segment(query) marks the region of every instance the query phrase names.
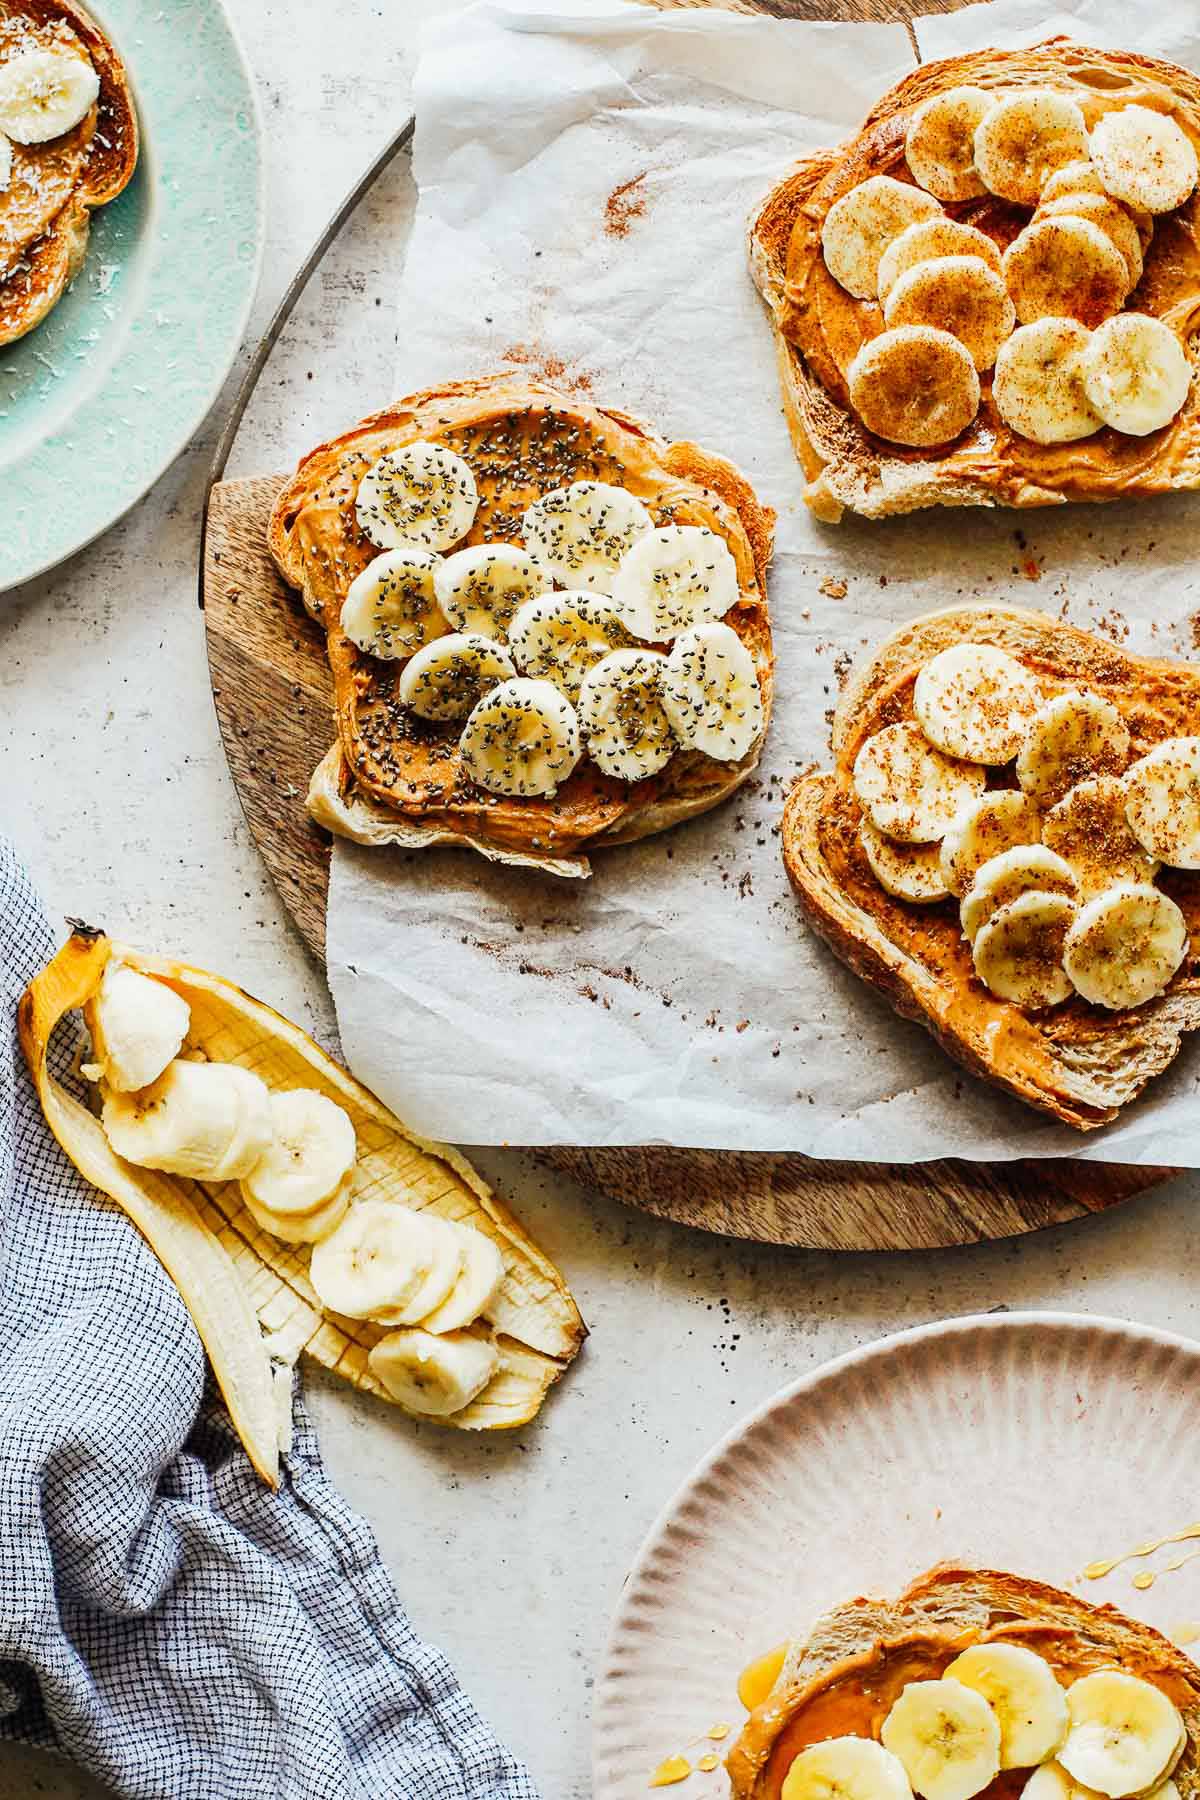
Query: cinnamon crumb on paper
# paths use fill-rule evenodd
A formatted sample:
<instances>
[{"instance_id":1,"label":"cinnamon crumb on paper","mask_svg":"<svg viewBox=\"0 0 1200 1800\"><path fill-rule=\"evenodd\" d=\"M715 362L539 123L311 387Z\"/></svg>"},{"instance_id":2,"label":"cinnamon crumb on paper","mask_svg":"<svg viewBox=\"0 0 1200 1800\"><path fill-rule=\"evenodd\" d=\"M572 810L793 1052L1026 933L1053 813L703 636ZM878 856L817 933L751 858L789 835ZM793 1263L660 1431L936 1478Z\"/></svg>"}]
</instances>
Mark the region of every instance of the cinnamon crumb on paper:
<instances>
[{"instance_id":1,"label":"cinnamon crumb on paper","mask_svg":"<svg viewBox=\"0 0 1200 1800\"><path fill-rule=\"evenodd\" d=\"M628 236L634 221L644 216L646 209L646 200L643 187L648 171L644 171L613 189L607 200L604 211L604 231L607 236L623 239Z\"/></svg>"},{"instance_id":2,"label":"cinnamon crumb on paper","mask_svg":"<svg viewBox=\"0 0 1200 1800\"><path fill-rule=\"evenodd\" d=\"M593 377L585 371L570 371L565 360L554 354L523 343L515 343L507 346L501 353L503 359L527 369L535 376L558 386L567 392L587 394L593 390Z\"/></svg>"}]
</instances>

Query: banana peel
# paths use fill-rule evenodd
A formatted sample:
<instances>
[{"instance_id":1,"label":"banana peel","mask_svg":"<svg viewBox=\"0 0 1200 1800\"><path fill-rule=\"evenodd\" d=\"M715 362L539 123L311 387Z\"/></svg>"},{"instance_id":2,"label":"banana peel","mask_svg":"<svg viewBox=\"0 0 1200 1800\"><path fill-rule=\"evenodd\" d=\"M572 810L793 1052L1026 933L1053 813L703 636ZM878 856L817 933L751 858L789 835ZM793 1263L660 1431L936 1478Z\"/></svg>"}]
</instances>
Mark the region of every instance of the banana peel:
<instances>
[{"instance_id":1,"label":"banana peel","mask_svg":"<svg viewBox=\"0 0 1200 1800\"><path fill-rule=\"evenodd\" d=\"M250 1067L274 1089L313 1087L346 1110L354 1125L359 1149L353 1191L467 1224L493 1239L504 1259L505 1277L484 1322L473 1328L494 1341L501 1360L493 1379L466 1409L439 1422L470 1430L510 1429L530 1421L580 1348L587 1330L562 1275L457 1150L418 1137L297 1027L225 979L180 962L115 945L103 934L79 928L23 995L18 1014L19 1039L48 1124L63 1149L85 1178L125 1210L159 1256L190 1311L241 1439L262 1479L276 1485L281 1425L272 1363L307 1355L354 1386L396 1404L368 1368L367 1355L386 1329L325 1311L307 1279L308 1247L287 1245L261 1230L243 1205L237 1184L199 1182L134 1166L114 1154L96 1118L53 1078L46 1063L50 1036L66 1012L84 1007L95 993L110 956L169 985L189 1003L192 1021L183 1052Z\"/></svg>"}]
</instances>

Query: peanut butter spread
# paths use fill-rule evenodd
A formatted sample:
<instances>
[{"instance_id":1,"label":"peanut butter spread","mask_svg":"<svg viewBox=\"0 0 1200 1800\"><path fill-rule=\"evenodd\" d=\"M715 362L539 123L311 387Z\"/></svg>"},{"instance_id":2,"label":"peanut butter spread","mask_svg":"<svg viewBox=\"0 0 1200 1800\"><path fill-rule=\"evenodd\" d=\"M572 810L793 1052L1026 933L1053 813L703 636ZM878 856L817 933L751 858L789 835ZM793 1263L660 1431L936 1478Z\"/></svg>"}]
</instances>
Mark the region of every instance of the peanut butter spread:
<instances>
[{"instance_id":1,"label":"peanut butter spread","mask_svg":"<svg viewBox=\"0 0 1200 1800\"><path fill-rule=\"evenodd\" d=\"M864 456L916 462L928 459L930 453L873 437L851 413L846 376L857 350L885 329L882 309L876 301L854 299L833 279L822 257L821 228L832 203L871 175L884 175L912 183L903 151L908 124L917 105L935 90L931 79L923 89L917 77L902 85L896 109L868 124L798 208L788 248L780 330L833 399L849 413ZM1194 386L1182 410L1169 425L1143 438L1103 428L1089 438L1058 445L1039 445L1013 432L1000 418L992 400L990 374L984 374L978 416L953 444L934 451L944 477L984 487L1007 504L1043 491L1046 498L1108 498L1200 484L1200 397ZM1062 42L1006 56L991 50L941 65L936 88L968 83L995 89L1058 88L1078 102L1090 129L1110 109L1136 104L1171 116L1200 149L1200 83L1186 71L1128 54L1096 51ZM1126 300L1126 308L1163 319L1187 343L1200 324L1200 189L1181 209L1156 218L1140 282ZM1003 252L1031 217L1031 210L990 196L946 205L946 214L982 230Z\"/></svg>"}]
</instances>

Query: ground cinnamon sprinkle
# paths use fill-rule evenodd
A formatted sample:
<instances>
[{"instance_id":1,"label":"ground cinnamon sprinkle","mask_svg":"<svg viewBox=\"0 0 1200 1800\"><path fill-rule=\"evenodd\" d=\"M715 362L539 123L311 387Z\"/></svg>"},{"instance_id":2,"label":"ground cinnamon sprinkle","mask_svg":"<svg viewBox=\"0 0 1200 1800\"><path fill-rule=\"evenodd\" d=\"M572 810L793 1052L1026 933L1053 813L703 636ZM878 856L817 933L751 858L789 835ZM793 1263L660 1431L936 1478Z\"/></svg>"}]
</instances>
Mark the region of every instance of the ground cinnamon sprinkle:
<instances>
[{"instance_id":1,"label":"ground cinnamon sprinkle","mask_svg":"<svg viewBox=\"0 0 1200 1800\"><path fill-rule=\"evenodd\" d=\"M646 200L642 187L648 171L644 171L614 189L609 196L604 210L604 230L606 235L618 238L628 237L633 221L644 216L646 209Z\"/></svg>"},{"instance_id":2,"label":"ground cinnamon sprinkle","mask_svg":"<svg viewBox=\"0 0 1200 1800\"><path fill-rule=\"evenodd\" d=\"M501 353L503 359L529 369L538 377L556 385L567 392L590 393L593 388L593 377L585 371L570 372L563 358L530 345L517 343L508 345Z\"/></svg>"}]
</instances>

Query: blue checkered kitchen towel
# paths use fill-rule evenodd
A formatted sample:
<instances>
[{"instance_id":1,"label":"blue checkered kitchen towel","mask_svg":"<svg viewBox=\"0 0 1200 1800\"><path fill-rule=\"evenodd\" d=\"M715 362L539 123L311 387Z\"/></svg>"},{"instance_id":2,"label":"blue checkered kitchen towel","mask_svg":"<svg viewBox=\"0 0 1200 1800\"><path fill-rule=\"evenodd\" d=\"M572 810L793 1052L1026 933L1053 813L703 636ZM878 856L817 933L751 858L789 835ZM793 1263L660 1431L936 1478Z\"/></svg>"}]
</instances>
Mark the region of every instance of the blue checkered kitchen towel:
<instances>
[{"instance_id":1,"label":"blue checkered kitchen towel","mask_svg":"<svg viewBox=\"0 0 1200 1800\"><path fill-rule=\"evenodd\" d=\"M415 1638L366 1527L324 1475L313 1432L297 1399L295 1440L278 1494L259 1484L206 1375L202 1347L177 1292L136 1230L81 1180L46 1130L15 1039L15 1008L26 983L57 947L49 923L9 844L0 836L0 1695L0 1735L66 1752L122 1795L167 1800L537 1800L530 1778L489 1733L441 1655Z\"/></svg>"}]
</instances>

